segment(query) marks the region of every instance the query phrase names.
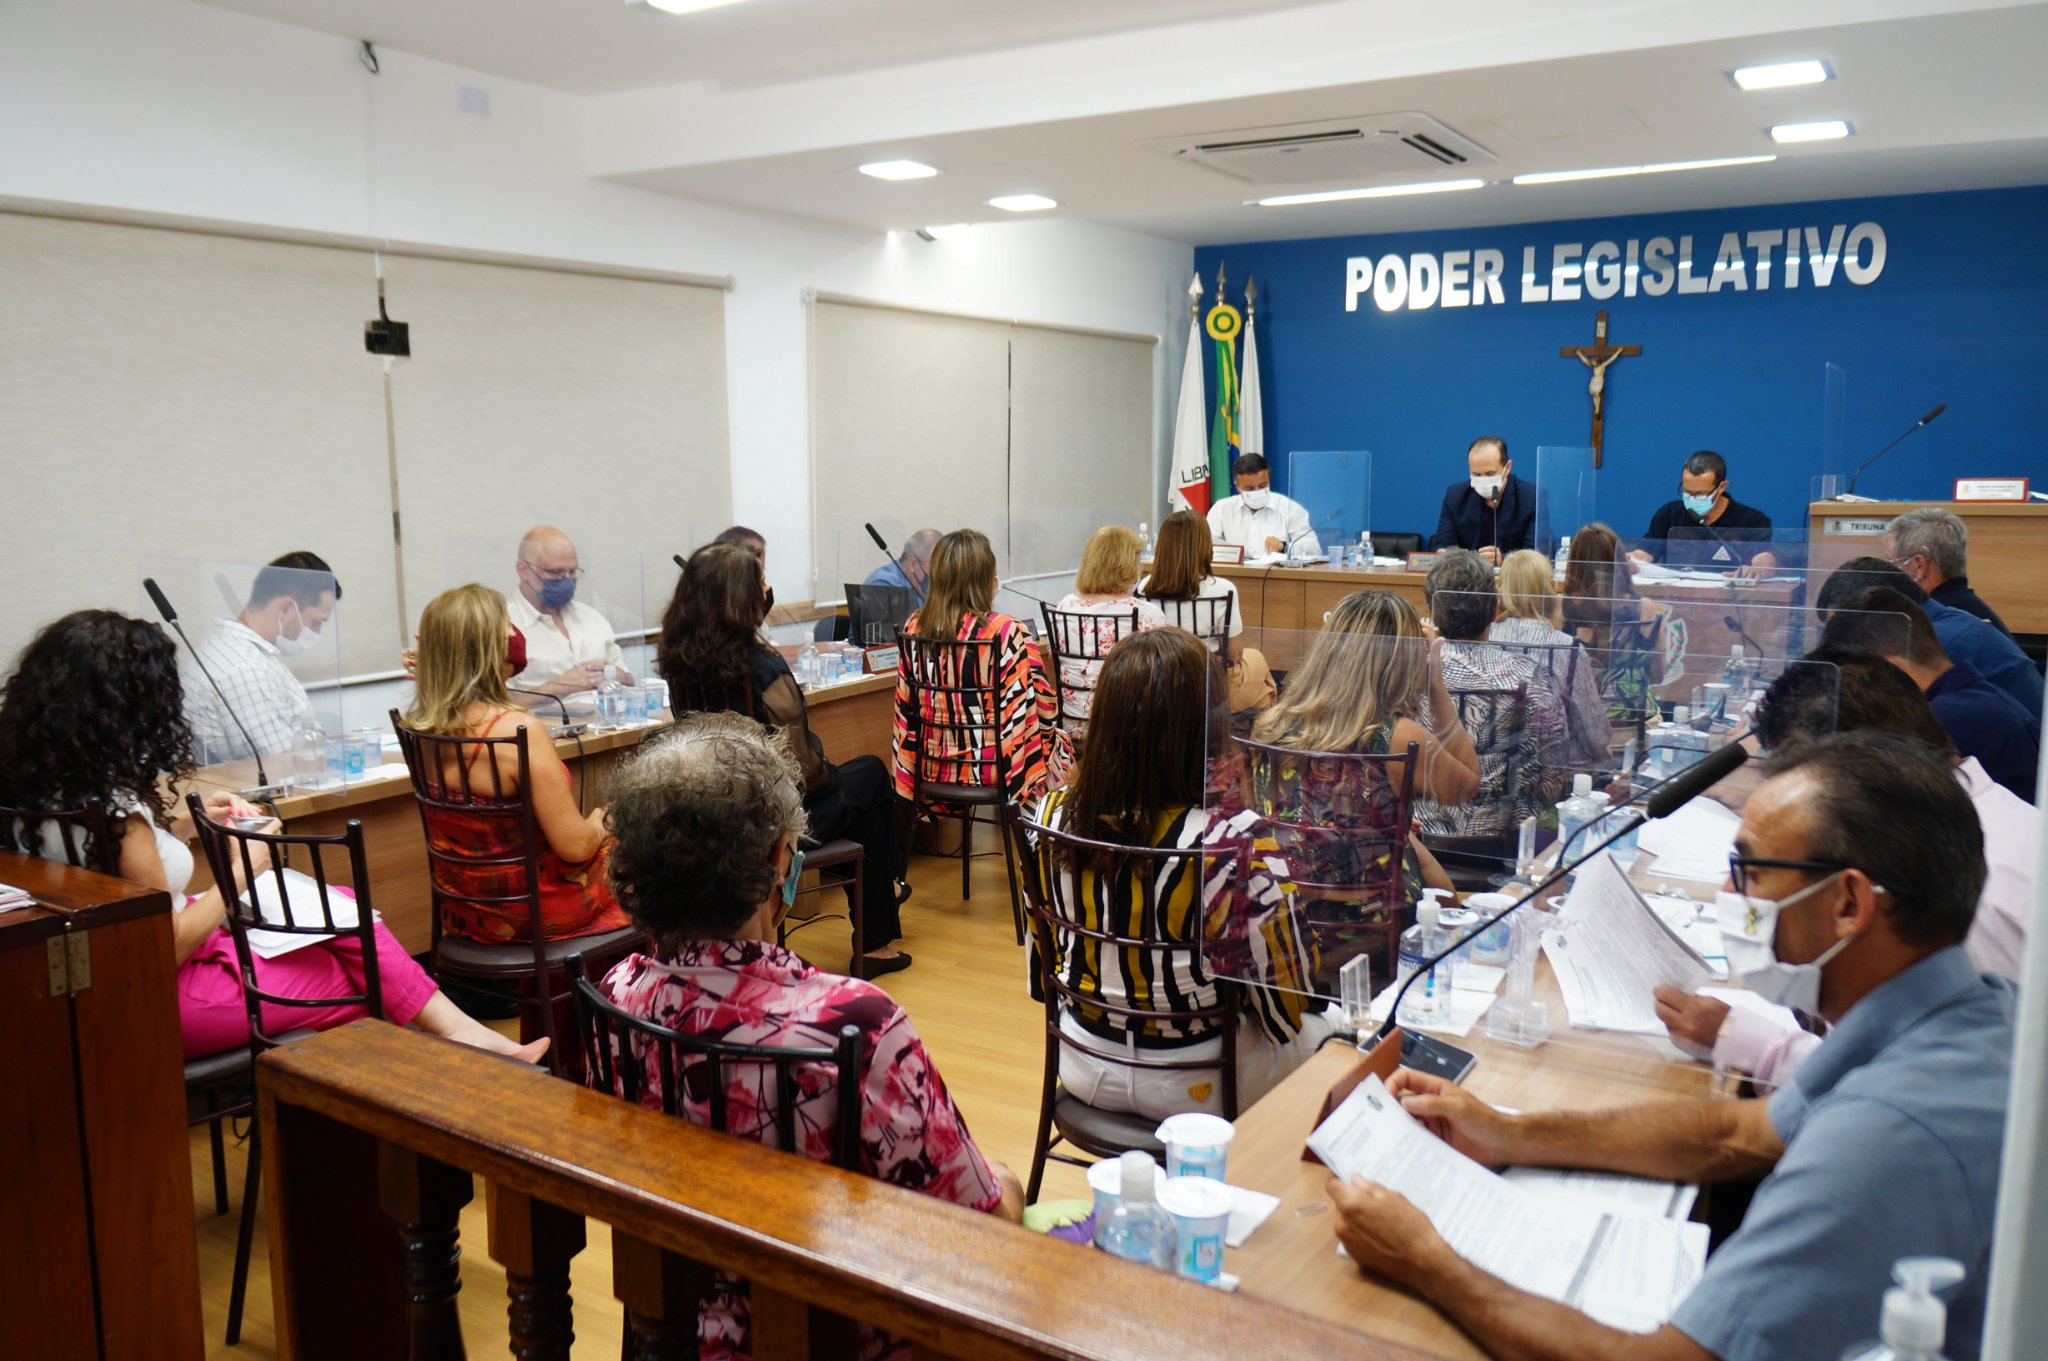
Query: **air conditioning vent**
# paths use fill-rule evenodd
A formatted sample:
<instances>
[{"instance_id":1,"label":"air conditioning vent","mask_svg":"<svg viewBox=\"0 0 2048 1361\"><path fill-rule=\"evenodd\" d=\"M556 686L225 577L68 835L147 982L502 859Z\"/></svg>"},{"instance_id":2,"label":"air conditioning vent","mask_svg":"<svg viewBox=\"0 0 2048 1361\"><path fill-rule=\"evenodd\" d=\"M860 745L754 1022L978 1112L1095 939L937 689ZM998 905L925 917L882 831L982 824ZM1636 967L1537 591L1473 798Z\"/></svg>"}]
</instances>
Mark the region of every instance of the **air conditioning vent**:
<instances>
[{"instance_id":1,"label":"air conditioning vent","mask_svg":"<svg viewBox=\"0 0 2048 1361\"><path fill-rule=\"evenodd\" d=\"M1256 185L1369 184L1376 179L1408 177L1449 167L1468 168L1495 164L1498 158L1428 115L1410 112L1156 139L1143 144L1155 150L1243 183Z\"/></svg>"}]
</instances>

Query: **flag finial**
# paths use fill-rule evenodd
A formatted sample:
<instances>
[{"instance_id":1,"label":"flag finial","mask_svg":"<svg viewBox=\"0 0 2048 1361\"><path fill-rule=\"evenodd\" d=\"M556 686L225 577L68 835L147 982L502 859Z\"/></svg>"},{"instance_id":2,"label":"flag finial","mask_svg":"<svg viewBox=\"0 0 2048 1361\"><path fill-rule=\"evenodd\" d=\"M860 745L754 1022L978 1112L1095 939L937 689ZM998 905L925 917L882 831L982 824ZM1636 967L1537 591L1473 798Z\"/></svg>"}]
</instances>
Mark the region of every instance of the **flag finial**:
<instances>
[{"instance_id":1,"label":"flag finial","mask_svg":"<svg viewBox=\"0 0 2048 1361\"><path fill-rule=\"evenodd\" d=\"M1226 301L1226 264L1219 262L1216 290L1219 303Z\"/></svg>"},{"instance_id":2,"label":"flag finial","mask_svg":"<svg viewBox=\"0 0 2048 1361\"><path fill-rule=\"evenodd\" d=\"M1255 279L1248 275L1245 287L1246 309L1248 314L1255 310L1257 291Z\"/></svg>"}]
</instances>

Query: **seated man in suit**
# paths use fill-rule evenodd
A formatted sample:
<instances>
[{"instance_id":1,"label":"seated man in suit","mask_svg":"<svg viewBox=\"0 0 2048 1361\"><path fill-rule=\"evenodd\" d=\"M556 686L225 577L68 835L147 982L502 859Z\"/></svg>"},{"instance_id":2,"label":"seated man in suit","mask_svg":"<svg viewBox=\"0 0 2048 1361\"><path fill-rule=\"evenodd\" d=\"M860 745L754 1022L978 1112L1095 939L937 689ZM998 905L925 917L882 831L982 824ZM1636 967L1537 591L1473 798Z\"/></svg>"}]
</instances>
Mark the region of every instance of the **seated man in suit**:
<instances>
[{"instance_id":1,"label":"seated man in suit","mask_svg":"<svg viewBox=\"0 0 2048 1361\"><path fill-rule=\"evenodd\" d=\"M1690 454L1681 468L1680 498L1658 508L1644 534L1642 546L1629 554L1634 560L1703 568L1739 570L1746 575L1762 575L1779 565L1771 547L1773 525L1765 512L1736 501L1728 493L1727 464L1721 455L1709 449Z\"/></svg>"},{"instance_id":2,"label":"seated man in suit","mask_svg":"<svg viewBox=\"0 0 2048 1361\"><path fill-rule=\"evenodd\" d=\"M1428 545L1433 551L1456 547L1474 551L1496 568L1507 553L1534 547L1537 492L1528 482L1512 475L1512 464L1503 438L1484 434L1473 441L1467 451L1468 481L1452 485L1445 493L1437 528Z\"/></svg>"}]
</instances>

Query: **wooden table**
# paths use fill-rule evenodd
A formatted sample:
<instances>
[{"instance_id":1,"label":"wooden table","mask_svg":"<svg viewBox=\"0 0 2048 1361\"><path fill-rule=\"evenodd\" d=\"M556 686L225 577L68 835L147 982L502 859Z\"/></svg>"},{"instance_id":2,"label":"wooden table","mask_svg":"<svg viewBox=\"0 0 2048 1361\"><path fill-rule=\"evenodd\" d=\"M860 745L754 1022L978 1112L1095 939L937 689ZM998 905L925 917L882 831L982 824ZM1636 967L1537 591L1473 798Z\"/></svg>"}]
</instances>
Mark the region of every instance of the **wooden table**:
<instances>
[{"instance_id":1,"label":"wooden table","mask_svg":"<svg viewBox=\"0 0 2048 1361\"><path fill-rule=\"evenodd\" d=\"M2048 543L2048 503L1961 503L1948 500L1868 503L1817 502L1809 504L1809 557L1811 569L1821 573L1857 556L1885 556L1885 527L1892 518L1909 510L1931 506L1949 510L1964 520L1969 534L1969 577L1971 587L1996 609L2010 628L2019 633L2048 634L2048 579L2039 570L2042 546Z\"/></svg>"},{"instance_id":2,"label":"wooden table","mask_svg":"<svg viewBox=\"0 0 2048 1361\"><path fill-rule=\"evenodd\" d=\"M1261 650L1271 668L1281 671L1291 670L1304 656L1313 636L1324 627L1323 616L1345 597L1359 590L1386 590L1402 596L1421 614L1426 613L1422 588L1427 574L1396 569L1364 571L1323 567L1255 567L1217 563L1213 573L1236 584L1238 592L1238 610L1245 632L1240 645Z\"/></svg>"},{"instance_id":3,"label":"wooden table","mask_svg":"<svg viewBox=\"0 0 2048 1361\"><path fill-rule=\"evenodd\" d=\"M204 1350L169 894L49 861L0 852L0 880L33 893L37 906L0 914L0 991L8 1035L0 1048L0 1086L8 1111L9 1167L0 1182L0 1223L7 1226L6 1263L0 1269L0 1355L23 1358L93 1356L198 1361Z\"/></svg>"},{"instance_id":4,"label":"wooden table","mask_svg":"<svg viewBox=\"0 0 2048 1361\"><path fill-rule=\"evenodd\" d=\"M429 870L421 822L402 761L395 753L386 756L384 778L360 781L341 789L313 792L293 791L274 802L287 831L298 833L338 833L353 819L362 821L367 858L374 878L374 901L385 922L409 952L422 953L431 947ZM866 753L891 758L894 674L862 677L815 690L806 695L811 724L832 760L840 763ZM554 739L555 749L568 766L579 798L588 782L592 807L602 802L609 774L621 759L661 726L657 725ZM202 768L193 778L194 787L242 790L255 784L254 762L242 761ZM191 891L200 892L208 883L202 859ZM329 868L337 873L343 865L338 857Z\"/></svg>"}]
</instances>

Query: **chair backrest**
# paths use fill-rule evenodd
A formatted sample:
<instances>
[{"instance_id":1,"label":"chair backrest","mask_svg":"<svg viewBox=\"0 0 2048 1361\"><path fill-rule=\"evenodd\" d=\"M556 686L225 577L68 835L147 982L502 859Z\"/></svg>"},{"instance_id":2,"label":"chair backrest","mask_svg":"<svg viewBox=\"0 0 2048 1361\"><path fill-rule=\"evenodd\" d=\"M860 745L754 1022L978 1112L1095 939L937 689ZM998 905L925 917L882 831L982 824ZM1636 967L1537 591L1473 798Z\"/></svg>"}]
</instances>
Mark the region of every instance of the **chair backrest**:
<instances>
[{"instance_id":1,"label":"chair backrest","mask_svg":"<svg viewBox=\"0 0 2048 1361\"><path fill-rule=\"evenodd\" d=\"M1527 702L1528 685L1524 683L1504 688L1471 689L1446 687L1481 763L1483 777L1490 775L1489 764L1498 772L1497 793L1501 800L1510 803L1519 795L1525 772L1523 759L1529 728Z\"/></svg>"},{"instance_id":2,"label":"chair backrest","mask_svg":"<svg viewBox=\"0 0 2048 1361\"><path fill-rule=\"evenodd\" d=\"M1375 555L1380 556L1406 558L1409 554L1422 551L1424 544L1424 537L1421 533L1389 531L1371 531Z\"/></svg>"},{"instance_id":3,"label":"chair backrest","mask_svg":"<svg viewBox=\"0 0 2048 1361\"><path fill-rule=\"evenodd\" d=\"M120 839L104 800L93 797L74 810L28 809L0 806L0 847L38 858L44 857L44 836L53 829L67 865L119 876Z\"/></svg>"},{"instance_id":4,"label":"chair backrest","mask_svg":"<svg viewBox=\"0 0 2048 1361\"><path fill-rule=\"evenodd\" d=\"M1004 790L1009 787L1009 761L1002 744L1000 660L995 639L930 639L898 630L899 673L908 686L915 745L913 783L964 784Z\"/></svg>"},{"instance_id":5,"label":"chair backrest","mask_svg":"<svg viewBox=\"0 0 2048 1361\"><path fill-rule=\"evenodd\" d=\"M696 677L670 678L671 712L678 716L687 712L715 713L730 712L758 718L756 690L751 676L744 676L734 680L719 681Z\"/></svg>"},{"instance_id":6,"label":"chair backrest","mask_svg":"<svg viewBox=\"0 0 2048 1361\"><path fill-rule=\"evenodd\" d=\"M1236 1017L1242 1005L1241 984L1231 977L1216 977L1205 964L1208 947L1229 944L1217 939L1203 898L1218 885L1247 874L1252 851L1248 840L1223 840L1190 848L1130 846L1091 840L1028 820L1020 828L1033 847L1033 864L1023 879L1035 945L1037 983L1046 1006L1049 1060L1055 1044L1072 1044L1059 1025L1062 1012L1082 1007L1102 1013L1129 1030L1162 1019L1177 1027L1200 1028L1221 1037L1223 1060L1174 1058L1175 1049L1135 1047L1135 1052L1113 1053L1091 1047L1088 1052L1101 1061L1139 1070L1219 1070L1225 1118L1237 1113ZM1064 974L1071 947L1098 961L1095 977L1101 979L1101 959L1139 951L1149 962L1143 976L1155 981L1205 976L1214 989L1214 1002L1197 1007L1180 987L1155 986L1153 1006L1109 999L1075 986ZM1162 884L1196 895L1188 910L1197 929L1185 940L1171 937L1165 929L1168 904L1160 899ZM1090 885L1108 894L1121 921L1108 920L1101 904L1083 899ZM1135 931L1121 929L1135 919Z\"/></svg>"},{"instance_id":7,"label":"chair backrest","mask_svg":"<svg viewBox=\"0 0 2048 1361\"><path fill-rule=\"evenodd\" d=\"M842 1026L832 1048L787 1047L729 1042L685 1034L631 1014L604 997L586 973L581 954L570 955L566 961L585 1058L585 1084L637 1104L646 1104L649 1086L664 1113L693 1119L692 1105L705 1107L711 1129L768 1143L785 1151L803 1153L797 1139L797 1108L826 1074L835 1085L831 1162L846 1170L860 1170L861 1030L852 1024ZM754 1098L760 1120L751 1128L733 1128L732 1094L745 1070L755 1079L741 1090Z\"/></svg>"},{"instance_id":8,"label":"chair backrest","mask_svg":"<svg viewBox=\"0 0 2048 1361\"><path fill-rule=\"evenodd\" d=\"M1246 806L1266 822L1290 868L1290 878L1305 897L1324 891L1370 890L1384 905L1395 908L1406 906L1405 862L1411 827L1420 746L1412 742L1400 753L1321 752L1242 739Z\"/></svg>"},{"instance_id":9,"label":"chair backrest","mask_svg":"<svg viewBox=\"0 0 2048 1361\"><path fill-rule=\"evenodd\" d=\"M526 725L522 724L509 736L485 738L431 734L407 728L394 708L389 714L406 763L422 821L430 874L433 940L438 943L442 930L442 904L447 901L476 903L502 909L525 909L537 961L546 947L540 905L539 833L530 797L531 779ZM520 891L498 894L464 891L458 883L465 871L501 871L520 866L525 871L514 882L525 886ZM482 841L494 841L502 848L495 854L465 850L437 831L436 822L461 819L486 831ZM508 789L495 756L502 749L510 749L516 756L517 785ZM456 778L451 785L445 773L452 770Z\"/></svg>"},{"instance_id":10,"label":"chair backrest","mask_svg":"<svg viewBox=\"0 0 2048 1361\"><path fill-rule=\"evenodd\" d=\"M1576 640L1558 643L1521 642L1495 639L1490 642L1505 651L1526 657L1539 668L1546 670L1555 682L1559 694L1567 698L1572 694L1579 668L1586 649Z\"/></svg>"},{"instance_id":11,"label":"chair backrest","mask_svg":"<svg viewBox=\"0 0 2048 1361\"><path fill-rule=\"evenodd\" d=\"M1134 607L1127 611L1105 612L1059 610L1050 604L1041 604L1055 696L1063 724L1084 728L1089 700L1079 697L1092 695L1103 662L1116 645L1139 631L1139 611ZM1070 699L1079 701L1070 713Z\"/></svg>"},{"instance_id":12,"label":"chair backrest","mask_svg":"<svg viewBox=\"0 0 2048 1361\"><path fill-rule=\"evenodd\" d=\"M305 1009L360 1006L377 1020L385 1017L378 963L371 890L361 822L353 819L337 834L266 833L217 822L209 818L197 793L188 793L187 800L202 851L216 885L224 888L239 881L249 887L241 897L228 897L227 921L233 938L249 1017L252 1056L276 1045L279 1041L265 1030L263 1006ZM258 930L278 935L352 938L360 950L364 968L360 993L310 997L264 990L258 982L250 933ZM324 852L343 853L353 900L337 912L336 883L330 878ZM292 897L295 880L286 876L287 859L292 848L301 849L304 873L314 886L312 900ZM270 866L258 873L251 850L255 846L269 847ZM267 917L258 905L266 899L272 911Z\"/></svg>"},{"instance_id":13,"label":"chair backrest","mask_svg":"<svg viewBox=\"0 0 2048 1361\"><path fill-rule=\"evenodd\" d=\"M1169 624L1195 635L1215 650L1223 646L1230 634L1236 599L1234 592L1226 592L1220 595L1180 599L1148 598L1165 616Z\"/></svg>"}]
</instances>

